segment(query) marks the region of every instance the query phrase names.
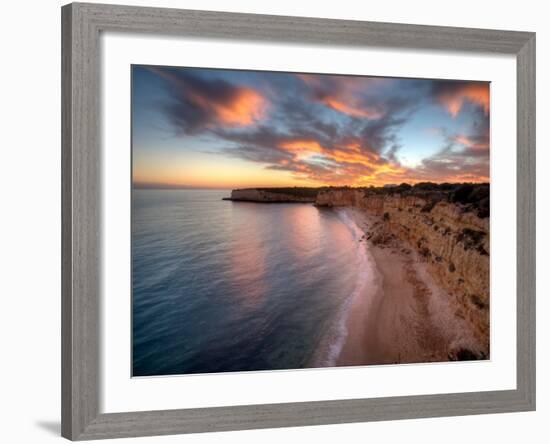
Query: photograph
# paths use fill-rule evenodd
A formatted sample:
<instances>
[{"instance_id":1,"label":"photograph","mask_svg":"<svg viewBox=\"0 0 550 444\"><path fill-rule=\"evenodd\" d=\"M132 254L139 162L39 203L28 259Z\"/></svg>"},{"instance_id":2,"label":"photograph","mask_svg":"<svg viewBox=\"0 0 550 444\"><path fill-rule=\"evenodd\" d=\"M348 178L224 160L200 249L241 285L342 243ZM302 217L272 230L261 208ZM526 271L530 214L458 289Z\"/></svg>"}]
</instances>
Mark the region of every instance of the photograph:
<instances>
[{"instance_id":1,"label":"photograph","mask_svg":"<svg viewBox=\"0 0 550 444\"><path fill-rule=\"evenodd\" d=\"M142 65L131 65L131 195L131 374L138 377L359 366L440 363L490 359L490 82L467 79L432 79Z\"/></svg>"}]
</instances>

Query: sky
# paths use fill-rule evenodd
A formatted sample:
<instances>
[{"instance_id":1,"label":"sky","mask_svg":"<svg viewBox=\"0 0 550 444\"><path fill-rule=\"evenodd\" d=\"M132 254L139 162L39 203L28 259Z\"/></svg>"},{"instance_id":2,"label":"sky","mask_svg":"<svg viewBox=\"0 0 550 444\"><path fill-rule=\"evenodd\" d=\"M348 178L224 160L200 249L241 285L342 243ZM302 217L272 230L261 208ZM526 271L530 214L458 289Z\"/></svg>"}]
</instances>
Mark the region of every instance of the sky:
<instances>
[{"instance_id":1,"label":"sky","mask_svg":"<svg viewBox=\"0 0 550 444\"><path fill-rule=\"evenodd\" d=\"M228 188L292 186L365 186L424 182L489 182L489 82L394 78L150 66L133 65L132 70L132 145L134 186L142 188Z\"/></svg>"}]
</instances>

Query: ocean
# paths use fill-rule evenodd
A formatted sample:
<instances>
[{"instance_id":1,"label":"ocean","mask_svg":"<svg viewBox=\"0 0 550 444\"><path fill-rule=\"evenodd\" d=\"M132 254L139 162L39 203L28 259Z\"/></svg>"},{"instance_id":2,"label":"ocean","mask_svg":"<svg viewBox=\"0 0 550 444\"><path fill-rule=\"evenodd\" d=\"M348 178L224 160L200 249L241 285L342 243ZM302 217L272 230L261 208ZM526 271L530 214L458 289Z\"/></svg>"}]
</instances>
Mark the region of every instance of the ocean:
<instances>
[{"instance_id":1,"label":"ocean","mask_svg":"<svg viewBox=\"0 0 550 444\"><path fill-rule=\"evenodd\" d=\"M334 366L346 337L346 319L352 301L365 285L368 270L363 243L359 241L363 233L342 209L317 208L311 204L265 204L223 201L231 190L134 190L132 203L132 376L144 376L291 369Z\"/></svg>"}]
</instances>

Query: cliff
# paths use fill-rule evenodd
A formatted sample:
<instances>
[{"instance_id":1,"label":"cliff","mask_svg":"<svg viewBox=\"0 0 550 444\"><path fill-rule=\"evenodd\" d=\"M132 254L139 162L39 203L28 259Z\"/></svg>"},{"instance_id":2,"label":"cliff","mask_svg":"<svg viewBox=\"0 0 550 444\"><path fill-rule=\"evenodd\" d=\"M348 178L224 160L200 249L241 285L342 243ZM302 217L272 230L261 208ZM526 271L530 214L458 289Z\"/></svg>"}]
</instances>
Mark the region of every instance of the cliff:
<instances>
[{"instance_id":1,"label":"cliff","mask_svg":"<svg viewBox=\"0 0 550 444\"><path fill-rule=\"evenodd\" d=\"M316 199L319 190L314 188L297 188L266 188L240 189L232 190L230 198L225 198L225 200L265 203L314 203Z\"/></svg>"},{"instance_id":2,"label":"cliff","mask_svg":"<svg viewBox=\"0 0 550 444\"><path fill-rule=\"evenodd\" d=\"M316 206L347 206L362 209L373 219L366 234L366 240L378 247L397 239L416 251L420 260L426 264L431 275L438 285L454 298L455 315L466 320L470 324L476 338L482 346L481 357L489 355L489 296L490 242L488 208L488 184L481 193L478 185L467 189L471 193L478 194L480 198L452 194L458 189L451 192L416 190L346 189L322 191L317 197Z\"/></svg>"}]
</instances>

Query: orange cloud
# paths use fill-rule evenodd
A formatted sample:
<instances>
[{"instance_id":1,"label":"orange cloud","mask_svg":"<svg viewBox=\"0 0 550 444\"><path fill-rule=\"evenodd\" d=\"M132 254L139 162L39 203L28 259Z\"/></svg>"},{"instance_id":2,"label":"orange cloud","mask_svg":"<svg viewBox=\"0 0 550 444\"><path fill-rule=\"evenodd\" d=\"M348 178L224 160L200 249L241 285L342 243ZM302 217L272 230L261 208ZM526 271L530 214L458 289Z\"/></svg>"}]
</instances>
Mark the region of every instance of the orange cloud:
<instances>
[{"instance_id":1,"label":"orange cloud","mask_svg":"<svg viewBox=\"0 0 550 444\"><path fill-rule=\"evenodd\" d=\"M373 108L363 107L350 103L351 101L347 103L335 97L326 97L321 100L324 104L333 109L342 113L355 117L362 117L370 119L377 119L383 116L382 112Z\"/></svg>"},{"instance_id":2,"label":"orange cloud","mask_svg":"<svg viewBox=\"0 0 550 444\"><path fill-rule=\"evenodd\" d=\"M237 88L234 92L230 100L222 101L216 101L193 92L188 92L188 99L193 102L195 106L199 107L206 112L213 116L213 120L217 123L223 124L229 126L247 126L253 124L263 116L266 105L265 99L257 92L249 88Z\"/></svg>"},{"instance_id":3,"label":"orange cloud","mask_svg":"<svg viewBox=\"0 0 550 444\"><path fill-rule=\"evenodd\" d=\"M225 104L213 104L213 107L220 122L233 126L246 126L252 124L263 116L265 108L265 100L261 95L252 89L241 88L232 102Z\"/></svg>"},{"instance_id":4,"label":"orange cloud","mask_svg":"<svg viewBox=\"0 0 550 444\"><path fill-rule=\"evenodd\" d=\"M294 154L295 160L301 160L305 158L309 157L313 154L319 154L324 153L325 149L320 145L318 141L312 140L292 140L294 141L282 142L279 147Z\"/></svg>"},{"instance_id":5,"label":"orange cloud","mask_svg":"<svg viewBox=\"0 0 550 444\"><path fill-rule=\"evenodd\" d=\"M379 155L374 153L361 153L351 152L346 150L340 149L336 149L330 154L333 160L339 163L352 163L359 164L364 166L371 167L379 166L381 163L381 159Z\"/></svg>"},{"instance_id":6,"label":"orange cloud","mask_svg":"<svg viewBox=\"0 0 550 444\"><path fill-rule=\"evenodd\" d=\"M489 113L490 99L489 84L478 82L469 82L465 83L455 84L455 86L446 90L440 91L437 97L440 104L445 107L450 114L454 117L456 117L462 108L465 101L469 101L482 107L486 115Z\"/></svg>"},{"instance_id":7,"label":"orange cloud","mask_svg":"<svg viewBox=\"0 0 550 444\"><path fill-rule=\"evenodd\" d=\"M366 150L362 151L360 144L355 142L330 149L322 146L318 141L310 139L288 141L280 144L280 148L292 153L294 157L294 161L291 166L296 176L317 180L327 183L342 184L355 186L368 185L378 185L386 183L397 178L405 176L408 170L400 165L385 160L377 153ZM324 159L332 164L332 174L325 171L321 174L315 172L313 167L302 161L314 154L319 154ZM280 162L280 166L290 166L290 162L286 159Z\"/></svg>"},{"instance_id":8,"label":"orange cloud","mask_svg":"<svg viewBox=\"0 0 550 444\"><path fill-rule=\"evenodd\" d=\"M456 135L453 140L458 143L466 147L471 149L480 151L489 149L489 145L487 140L483 140L477 141L467 136L463 135Z\"/></svg>"},{"instance_id":9,"label":"orange cloud","mask_svg":"<svg viewBox=\"0 0 550 444\"><path fill-rule=\"evenodd\" d=\"M184 132L192 132L198 129L211 127L217 125L236 127L242 127L252 125L264 116L268 102L266 98L253 88L233 84L223 80L211 80L203 79L188 72L166 68L162 69L152 67L148 68L168 82L174 102L167 109L175 125L183 127Z\"/></svg>"}]
</instances>

